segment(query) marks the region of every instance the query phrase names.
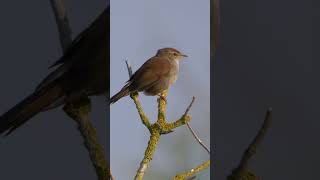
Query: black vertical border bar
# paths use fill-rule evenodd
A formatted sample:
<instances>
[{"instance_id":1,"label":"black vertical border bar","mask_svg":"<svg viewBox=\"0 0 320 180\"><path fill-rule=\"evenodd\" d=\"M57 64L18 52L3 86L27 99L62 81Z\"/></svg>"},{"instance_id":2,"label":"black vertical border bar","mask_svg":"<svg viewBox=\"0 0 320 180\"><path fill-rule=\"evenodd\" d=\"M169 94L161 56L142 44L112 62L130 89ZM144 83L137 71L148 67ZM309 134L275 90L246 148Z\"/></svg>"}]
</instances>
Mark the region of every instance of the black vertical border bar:
<instances>
[{"instance_id":1,"label":"black vertical border bar","mask_svg":"<svg viewBox=\"0 0 320 180\"><path fill-rule=\"evenodd\" d=\"M210 147L211 151L210 156L210 160L212 165L210 167L210 177L212 177L213 172L213 168L216 166L213 154L216 153L216 145L214 139L214 129L216 128L214 125L214 92L215 94L214 87L214 66L215 62L216 62L219 55L218 41L219 39L219 23L220 25L219 8L220 4L219 0L214 0L210 1Z\"/></svg>"}]
</instances>

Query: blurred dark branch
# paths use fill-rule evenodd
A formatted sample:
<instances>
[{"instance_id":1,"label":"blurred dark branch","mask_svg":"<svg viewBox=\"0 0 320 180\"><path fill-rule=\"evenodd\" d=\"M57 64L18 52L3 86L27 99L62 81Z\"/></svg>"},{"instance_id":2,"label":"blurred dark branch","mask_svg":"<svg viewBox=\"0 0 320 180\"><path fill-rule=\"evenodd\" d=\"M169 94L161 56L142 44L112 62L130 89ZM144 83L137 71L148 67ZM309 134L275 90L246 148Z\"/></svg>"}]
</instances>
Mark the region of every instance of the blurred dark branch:
<instances>
[{"instance_id":1,"label":"blurred dark branch","mask_svg":"<svg viewBox=\"0 0 320 180\"><path fill-rule=\"evenodd\" d=\"M90 101L87 97L86 99L82 99L77 102L70 103L65 105L63 109L68 115L70 117L78 124L78 128L84 140L84 142L85 146L89 153L91 161L92 162L94 166L99 180L109 180L111 176L112 177L110 169L108 167L107 160L106 162L104 152L102 147L99 143L97 135L96 130L89 120L89 113L91 110L91 105Z\"/></svg>"},{"instance_id":2,"label":"blurred dark branch","mask_svg":"<svg viewBox=\"0 0 320 180\"><path fill-rule=\"evenodd\" d=\"M233 180L237 180L244 179L244 177L248 177L248 176L257 178L258 180L258 177L256 176L248 170L248 165L249 161L253 156L255 154L258 147L262 142L267 132L270 127L272 119L272 110L273 109L269 108L266 113L264 122L263 123L258 133L253 140L244 153L240 162L240 163L237 168L233 171L232 175L228 177L228 179Z\"/></svg>"},{"instance_id":3,"label":"blurred dark branch","mask_svg":"<svg viewBox=\"0 0 320 180\"><path fill-rule=\"evenodd\" d=\"M51 6L54 13L57 26L58 27L59 35L60 42L63 52L65 52L72 42L72 34L67 15L64 4L64 0L50 0Z\"/></svg>"},{"instance_id":4,"label":"blurred dark branch","mask_svg":"<svg viewBox=\"0 0 320 180\"><path fill-rule=\"evenodd\" d=\"M64 106L64 111L78 124L79 130L84 140L85 146L89 153L92 162L94 166L99 180L107 180L111 178L113 179L112 175L105 158L102 146L99 144L96 132L96 130L89 120L88 115L91 109L91 104L89 99L83 99L78 102L74 103L73 104L69 103ZM51 4L55 17L58 28L61 46L64 53L72 43L71 29L69 25L69 21L67 15L64 4L64 0L50 0Z\"/></svg>"},{"instance_id":5,"label":"blurred dark branch","mask_svg":"<svg viewBox=\"0 0 320 180\"><path fill-rule=\"evenodd\" d=\"M249 160L250 160L255 153L257 148L262 142L270 126L272 118L272 110L271 108L267 110L264 122L258 133L243 155L240 163L239 168L242 169L247 168Z\"/></svg>"}]
</instances>

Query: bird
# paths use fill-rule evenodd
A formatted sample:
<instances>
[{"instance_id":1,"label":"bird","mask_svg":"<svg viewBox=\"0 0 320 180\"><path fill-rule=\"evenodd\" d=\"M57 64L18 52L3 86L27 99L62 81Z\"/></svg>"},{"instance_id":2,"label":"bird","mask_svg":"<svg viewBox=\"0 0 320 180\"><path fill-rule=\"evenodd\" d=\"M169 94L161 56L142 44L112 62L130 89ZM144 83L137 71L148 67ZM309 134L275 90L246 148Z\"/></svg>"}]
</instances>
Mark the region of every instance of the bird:
<instances>
[{"instance_id":1,"label":"bird","mask_svg":"<svg viewBox=\"0 0 320 180\"><path fill-rule=\"evenodd\" d=\"M1 116L0 117L0 134L5 136L10 134L33 117L39 113L45 111L58 107L63 104L73 102L85 97L106 95L109 90L109 64L110 48L109 44L110 38L110 8L106 7L103 11L94 21L94 22L90 25L75 38L62 57L53 64L49 69L55 68L36 88L34 92Z\"/></svg>"},{"instance_id":2,"label":"bird","mask_svg":"<svg viewBox=\"0 0 320 180\"><path fill-rule=\"evenodd\" d=\"M162 93L165 89L166 90L177 80L179 71L179 65L181 60L188 56L183 54L176 49L168 47L158 50L155 56L146 61L130 78L125 85L120 91L110 98L109 104L113 104L123 97L130 95L131 93L140 92L144 92L145 95L150 96L154 96L158 95L158 96L166 101Z\"/></svg>"}]
</instances>

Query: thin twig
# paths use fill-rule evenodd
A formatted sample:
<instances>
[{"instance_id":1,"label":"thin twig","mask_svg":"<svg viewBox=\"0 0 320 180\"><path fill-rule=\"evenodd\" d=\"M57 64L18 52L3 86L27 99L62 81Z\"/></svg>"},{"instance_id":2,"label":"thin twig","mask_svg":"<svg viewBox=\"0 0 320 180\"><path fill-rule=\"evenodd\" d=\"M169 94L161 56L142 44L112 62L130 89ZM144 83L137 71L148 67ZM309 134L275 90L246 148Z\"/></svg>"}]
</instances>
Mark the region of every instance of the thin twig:
<instances>
[{"instance_id":1,"label":"thin twig","mask_svg":"<svg viewBox=\"0 0 320 180\"><path fill-rule=\"evenodd\" d=\"M191 103L190 103L185 112L183 115L184 116L186 116L190 110L192 106L195 101L195 97L193 95L192 99Z\"/></svg>"},{"instance_id":2,"label":"thin twig","mask_svg":"<svg viewBox=\"0 0 320 180\"><path fill-rule=\"evenodd\" d=\"M186 172L182 173L179 174L175 176L172 180L184 180L188 178L194 178L194 175L199 172L209 167L210 165L210 160L208 160L206 161L200 165Z\"/></svg>"},{"instance_id":3,"label":"thin twig","mask_svg":"<svg viewBox=\"0 0 320 180\"><path fill-rule=\"evenodd\" d=\"M188 122L186 123L188 128L191 132L194 137L205 150L210 154L210 150L203 142L195 132L189 123Z\"/></svg>"},{"instance_id":4,"label":"thin twig","mask_svg":"<svg viewBox=\"0 0 320 180\"><path fill-rule=\"evenodd\" d=\"M191 126L189 122L186 123L188 128L192 134L193 136L204 149L210 154L210 150L203 142L195 132L193 128ZM187 108L183 116L186 116L190 110L195 100L195 97L193 97L191 102Z\"/></svg>"},{"instance_id":5,"label":"thin twig","mask_svg":"<svg viewBox=\"0 0 320 180\"><path fill-rule=\"evenodd\" d=\"M125 62L126 64L129 76L130 79L131 77L133 73L132 74L132 69L131 65L128 61L127 59Z\"/></svg>"},{"instance_id":6,"label":"thin twig","mask_svg":"<svg viewBox=\"0 0 320 180\"><path fill-rule=\"evenodd\" d=\"M210 166L210 160L209 160L207 161L195 168L194 168L187 172L176 175L174 179L172 180L182 180L186 179L190 180L195 178L194 174L195 175L198 172ZM190 122L186 122L188 128L191 132L193 136L206 151L210 154L210 150L202 141L195 132L189 123ZM184 117L186 117L192 106L195 100L195 97L193 97L191 102L187 108L183 116Z\"/></svg>"}]
</instances>

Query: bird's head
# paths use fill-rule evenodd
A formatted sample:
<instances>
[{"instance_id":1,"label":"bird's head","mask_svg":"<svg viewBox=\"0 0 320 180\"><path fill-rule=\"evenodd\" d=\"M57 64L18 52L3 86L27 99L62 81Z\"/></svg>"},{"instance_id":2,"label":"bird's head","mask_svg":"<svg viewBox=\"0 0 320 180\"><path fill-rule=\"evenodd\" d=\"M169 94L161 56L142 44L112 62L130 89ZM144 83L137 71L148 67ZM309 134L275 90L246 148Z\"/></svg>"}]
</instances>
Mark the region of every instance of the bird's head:
<instances>
[{"instance_id":1,"label":"bird's head","mask_svg":"<svg viewBox=\"0 0 320 180\"><path fill-rule=\"evenodd\" d=\"M169 59L176 60L180 61L181 60L185 57L189 57L188 56L183 54L179 51L173 48L161 48L163 49L159 49L156 55L157 56L164 57L168 57Z\"/></svg>"}]
</instances>

